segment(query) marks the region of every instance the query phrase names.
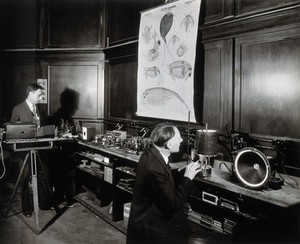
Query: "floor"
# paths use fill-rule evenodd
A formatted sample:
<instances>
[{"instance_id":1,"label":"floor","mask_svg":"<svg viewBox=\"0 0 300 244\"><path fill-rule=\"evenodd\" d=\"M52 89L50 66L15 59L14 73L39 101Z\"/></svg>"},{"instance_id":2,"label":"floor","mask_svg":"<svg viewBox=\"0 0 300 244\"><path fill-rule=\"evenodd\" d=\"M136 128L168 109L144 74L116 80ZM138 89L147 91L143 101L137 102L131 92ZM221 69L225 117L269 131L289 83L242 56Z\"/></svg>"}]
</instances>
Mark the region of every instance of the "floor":
<instances>
[{"instance_id":1,"label":"floor","mask_svg":"<svg viewBox=\"0 0 300 244\"><path fill-rule=\"evenodd\" d=\"M94 244L92 243L103 244L109 243L118 244L126 244L126 236L122 233L84 207L80 203L76 202L73 207L66 207L66 203L62 203L57 210L39 210L39 225L38 234L36 234L36 224L34 215L28 218L21 213L20 199L20 195L17 191L16 197L11 208L6 218L6 209L10 202L12 192L14 187L11 183L7 183L1 186L0 193L0 244L53 244L64 244L75 243Z\"/></svg>"},{"instance_id":2,"label":"floor","mask_svg":"<svg viewBox=\"0 0 300 244\"><path fill-rule=\"evenodd\" d=\"M21 209L20 193L18 190L11 208L6 216L8 207L11 202L11 197L14 187L13 183L0 184L0 244L83 244L126 244L126 237L123 233L112 226L89 210L78 202L75 202L73 207L68 207L66 202L61 203L56 210L39 210L39 225L36 230L36 223L34 215L28 218L22 214ZM191 244L226 243L223 239L218 238L216 234L207 236L209 232L202 230L200 239L206 237L206 241L193 240Z\"/></svg>"}]
</instances>

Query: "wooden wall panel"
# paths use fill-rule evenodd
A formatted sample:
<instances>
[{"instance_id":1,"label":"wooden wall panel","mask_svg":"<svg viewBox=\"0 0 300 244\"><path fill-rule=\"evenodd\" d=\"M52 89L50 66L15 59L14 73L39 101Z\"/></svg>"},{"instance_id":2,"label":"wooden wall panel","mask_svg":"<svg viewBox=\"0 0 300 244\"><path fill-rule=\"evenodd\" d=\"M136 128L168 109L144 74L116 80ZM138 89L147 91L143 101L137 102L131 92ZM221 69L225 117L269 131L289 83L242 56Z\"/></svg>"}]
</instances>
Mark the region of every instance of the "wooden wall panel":
<instances>
[{"instance_id":1,"label":"wooden wall panel","mask_svg":"<svg viewBox=\"0 0 300 244\"><path fill-rule=\"evenodd\" d=\"M204 72L205 74L204 78L205 82L204 84L203 123L208 123L209 128L217 129L221 132L230 132L231 128L232 108L232 62L232 40L226 40L209 43L205 45L205 68Z\"/></svg>"},{"instance_id":2,"label":"wooden wall panel","mask_svg":"<svg viewBox=\"0 0 300 244\"><path fill-rule=\"evenodd\" d=\"M220 105L221 79L221 55L222 49L218 47L214 47L206 50L205 55L205 74L204 97L204 114L203 123L209 123L209 128L219 128L220 124L221 109Z\"/></svg>"},{"instance_id":3,"label":"wooden wall panel","mask_svg":"<svg viewBox=\"0 0 300 244\"><path fill-rule=\"evenodd\" d=\"M26 92L27 86L31 83L35 83L37 78L35 65L36 65L34 61L11 61L5 63L4 68L5 72L1 78L2 84L1 90L5 92L5 97L4 116L6 121L10 120L12 110L15 105L23 101L26 97Z\"/></svg>"},{"instance_id":4,"label":"wooden wall panel","mask_svg":"<svg viewBox=\"0 0 300 244\"><path fill-rule=\"evenodd\" d=\"M48 47L104 47L105 34L104 31L104 6L103 1L97 0L48 0Z\"/></svg>"},{"instance_id":5,"label":"wooden wall panel","mask_svg":"<svg viewBox=\"0 0 300 244\"><path fill-rule=\"evenodd\" d=\"M0 3L0 25L1 29L0 36L0 45L4 48L18 48L23 47L29 48L36 47L38 38L37 31L38 21L37 23L38 15L37 0L25 0L27 1L15 0L10 1L8 0L2 0Z\"/></svg>"},{"instance_id":6,"label":"wooden wall panel","mask_svg":"<svg viewBox=\"0 0 300 244\"><path fill-rule=\"evenodd\" d=\"M84 62L69 62L65 61L63 62L53 62L49 64L48 69L49 91L49 98L48 109L50 115L56 112L56 111L60 106L60 99L62 92L68 89L75 94L79 94L79 101L78 108L75 112L74 117L79 118L103 118L104 109L103 105L104 83L104 62L92 62L88 61Z\"/></svg>"},{"instance_id":7,"label":"wooden wall panel","mask_svg":"<svg viewBox=\"0 0 300 244\"><path fill-rule=\"evenodd\" d=\"M110 119L120 118L123 119L133 119L137 108L137 56L132 56L124 59L118 59L109 62L108 67L108 74L106 94L107 98L106 101L108 102L107 107L107 117Z\"/></svg>"},{"instance_id":8,"label":"wooden wall panel","mask_svg":"<svg viewBox=\"0 0 300 244\"><path fill-rule=\"evenodd\" d=\"M288 5L295 2L299 2L299 0L270 0L266 1L256 0L236 0L236 15L248 13L254 11L261 11L271 8L281 7L285 5Z\"/></svg>"},{"instance_id":9,"label":"wooden wall panel","mask_svg":"<svg viewBox=\"0 0 300 244\"><path fill-rule=\"evenodd\" d=\"M299 67L300 61L300 29L291 30L270 34L237 39L236 48L236 68L235 91L235 124L236 129L249 132L251 133L296 138L300 138L300 112L299 108L300 100L300 71Z\"/></svg>"},{"instance_id":10,"label":"wooden wall panel","mask_svg":"<svg viewBox=\"0 0 300 244\"><path fill-rule=\"evenodd\" d=\"M164 0L149 0L145 1L137 0L129 0L125 1L115 0L108 0L108 12L107 16L108 20L108 31L109 45L113 45L122 42L134 39L138 39L139 28L140 18L140 13L141 11L164 3Z\"/></svg>"},{"instance_id":11,"label":"wooden wall panel","mask_svg":"<svg viewBox=\"0 0 300 244\"><path fill-rule=\"evenodd\" d=\"M230 20L234 17L238 17L241 15L249 15L282 8L283 7L287 7L291 6L296 3L299 3L299 0L270 0L266 1L256 0L202 0L202 4L205 10L204 15L205 13L205 23L208 24L210 23Z\"/></svg>"},{"instance_id":12,"label":"wooden wall panel","mask_svg":"<svg viewBox=\"0 0 300 244\"><path fill-rule=\"evenodd\" d=\"M206 23L222 19L226 17L233 16L234 14L234 0L203 0L202 3L203 6L204 4L205 12L202 14L205 14L205 23Z\"/></svg>"}]
</instances>

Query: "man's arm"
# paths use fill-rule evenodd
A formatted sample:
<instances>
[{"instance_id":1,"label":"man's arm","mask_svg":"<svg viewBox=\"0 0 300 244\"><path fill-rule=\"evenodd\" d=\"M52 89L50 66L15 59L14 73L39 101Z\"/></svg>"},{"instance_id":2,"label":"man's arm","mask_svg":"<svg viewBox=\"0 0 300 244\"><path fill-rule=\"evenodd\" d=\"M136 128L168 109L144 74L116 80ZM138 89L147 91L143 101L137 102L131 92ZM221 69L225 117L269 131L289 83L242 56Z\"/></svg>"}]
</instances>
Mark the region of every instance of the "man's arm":
<instances>
[{"instance_id":1,"label":"man's arm","mask_svg":"<svg viewBox=\"0 0 300 244\"><path fill-rule=\"evenodd\" d=\"M19 110L17 106L15 106L12 111L11 119L10 120L11 122L15 122L20 121L20 115Z\"/></svg>"},{"instance_id":2,"label":"man's arm","mask_svg":"<svg viewBox=\"0 0 300 244\"><path fill-rule=\"evenodd\" d=\"M147 178L148 186L150 186L152 195L153 195L153 200L156 206L162 215L167 219L172 218L174 214L182 208L185 201L191 189L193 184L191 180L187 177L183 177L181 181L177 187L175 185L173 179L171 179L172 173L169 175L162 171L158 170L152 172Z\"/></svg>"}]
</instances>

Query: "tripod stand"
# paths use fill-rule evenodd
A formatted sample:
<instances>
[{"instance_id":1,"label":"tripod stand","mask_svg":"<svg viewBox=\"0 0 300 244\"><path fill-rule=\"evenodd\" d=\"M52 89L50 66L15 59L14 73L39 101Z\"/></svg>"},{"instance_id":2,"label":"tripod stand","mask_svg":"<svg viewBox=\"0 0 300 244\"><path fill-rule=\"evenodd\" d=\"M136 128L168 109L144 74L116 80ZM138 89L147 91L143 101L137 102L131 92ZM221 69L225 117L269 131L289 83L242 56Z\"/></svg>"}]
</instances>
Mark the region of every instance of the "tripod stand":
<instances>
[{"instance_id":1,"label":"tripod stand","mask_svg":"<svg viewBox=\"0 0 300 244\"><path fill-rule=\"evenodd\" d=\"M50 149L53 148L53 141L48 141L49 144L45 146L38 146L34 147L34 146L27 147L17 148L17 144L23 143L23 145L25 145L24 143L28 143L28 141L20 140L15 140L11 142L7 142L7 144L13 144L13 150L17 152L23 151L27 152L22 165L12 196L9 207L8 208L6 213L6 217L7 217L10 210L13 202L21 179L24 173L24 170L28 162L29 156L30 158L30 166L32 185L33 198L33 202L35 221L36 233L39 234L39 209L38 188L38 183L37 179L38 171L38 163L41 169L41 173L43 174L43 167L41 161L41 159L38 153L38 150ZM52 192L49 184L46 179L46 178L43 177L50 195L52 195ZM36 140L32 143L34 144L39 142L40 141Z\"/></svg>"}]
</instances>

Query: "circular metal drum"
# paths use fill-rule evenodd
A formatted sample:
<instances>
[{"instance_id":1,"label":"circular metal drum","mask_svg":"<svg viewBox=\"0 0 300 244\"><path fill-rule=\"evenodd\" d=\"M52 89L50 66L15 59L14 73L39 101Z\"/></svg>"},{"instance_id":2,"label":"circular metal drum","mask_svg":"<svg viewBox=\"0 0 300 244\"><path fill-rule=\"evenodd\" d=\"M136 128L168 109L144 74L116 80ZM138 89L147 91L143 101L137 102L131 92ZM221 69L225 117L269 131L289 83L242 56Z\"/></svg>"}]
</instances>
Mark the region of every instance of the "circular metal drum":
<instances>
[{"instance_id":1,"label":"circular metal drum","mask_svg":"<svg viewBox=\"0 0 300 244\"><path fill-rule=\"evenodd\" d=\"M215 130L197 130L196 135L196 150L197 154L199 154L209 156L217 156L218 146L217 131Z\"/></svg>"},{"instance_id":2,"label":"circular metal drum","mask_svg":"<svg viewBox=\"0 0 300 244\"><path fill-rule=\"evenodd\" d=\"M244 184L247 188L255 189L263 187L268 181L271 175L269 162L266 156L260 151L254 148L250 147L246 147L239 151L234 161L234 173L240 182Z\"/></svg>"}]
</instances>

